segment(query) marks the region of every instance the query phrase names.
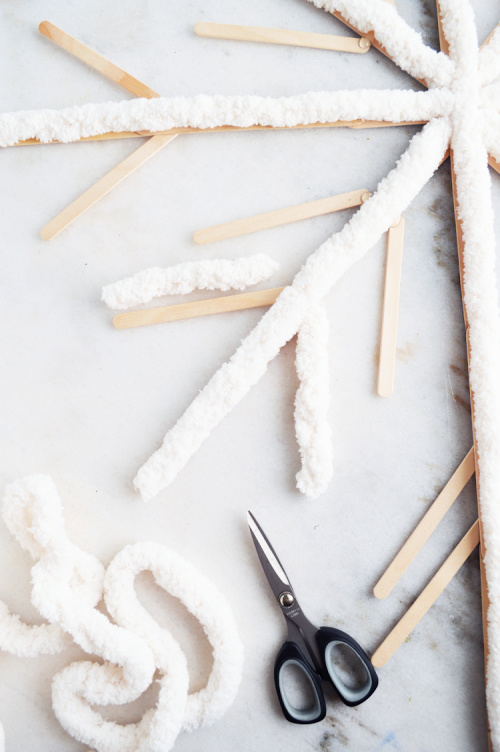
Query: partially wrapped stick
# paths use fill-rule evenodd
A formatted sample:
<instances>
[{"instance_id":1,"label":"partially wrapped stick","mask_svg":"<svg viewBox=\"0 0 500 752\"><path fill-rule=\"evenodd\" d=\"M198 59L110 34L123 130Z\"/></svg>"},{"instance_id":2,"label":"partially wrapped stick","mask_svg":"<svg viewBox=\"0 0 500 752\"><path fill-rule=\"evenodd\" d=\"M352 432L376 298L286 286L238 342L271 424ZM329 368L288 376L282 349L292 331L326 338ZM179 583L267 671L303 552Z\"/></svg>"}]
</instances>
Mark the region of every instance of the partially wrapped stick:
<instances>
[{"instance_id":1,"label":"partially wrapped stick","mask_svg":"<svg viewBox=\"0 0 500 752\"><path fill-rule=\"evenodd\" d=\"M156 267L148 268L130 277L104 287L102 291L102 300L112 309L121 310L147 303L155 298L170 295L184 295L196 290L243 290L247 287L267 280L278 267L276 262L264 254L257 254L253 256L234 259L214 259L183 263L163 269Z\"/></svg>"},{"instance_id":2,"label":"partially wrapped stick","mask_svg":"<svg viewBox=\"0 0 500 752\"><path fill-rule=\"evenodd\" d=\"M296 477L298 489L311 499L315 499L325 491L331 479L333 471L333 458L331 428L327 418L327 413L330 400L329 385L328 344L329 323L324 303L311 310L298 331L296 355L296 368L300 382L295 401L295 420L296 434L302 462L302 466Z\"/></svg>"}]
</instances>

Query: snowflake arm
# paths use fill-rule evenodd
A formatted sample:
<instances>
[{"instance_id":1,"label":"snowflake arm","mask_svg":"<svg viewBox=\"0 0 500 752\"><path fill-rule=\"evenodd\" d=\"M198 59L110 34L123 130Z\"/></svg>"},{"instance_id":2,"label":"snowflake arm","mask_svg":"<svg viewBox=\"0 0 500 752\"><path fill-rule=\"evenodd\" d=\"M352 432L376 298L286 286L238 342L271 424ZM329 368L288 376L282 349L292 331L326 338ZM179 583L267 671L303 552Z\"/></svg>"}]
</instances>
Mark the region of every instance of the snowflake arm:
<instances>
[{"instance_id":1,"label":"snowflake arm","mask_svg":"<svg viewBox=\"0 0 500 752\"><path fill-rule=\"evenodd\" d=\"M479 54L479 72L482 85L491 83L500 76L500 22L488 42L484 45Z\"/></svg>"},{"instance_id":2,"label":"snowflake arm","mask_svg":"<svg viewBox=\"0 0 500 752\"><path fill-rule=\"evenodd\" d=\"M484 143L490 155L500 162L500 107L492 106L483 108L483 113L484 117L482 125Z\"/></svg>"},{"instance_id":3,"label":"snowflake arm","mask_svg":"<svg viewBox=\"0 0 500 752\"><path fill-rule=\"evenodd\" d=\"M331 430L327 415L330 400L329 387L328 344L329 323L325 305L322 303L313 307L297 333L296 368L300 382L295 401L295 428L302 462L302 466L296 477L298 489L311 499L315 499L325 491L333 475L333 459Z\"/></svg>"},{"instance_id":4,"label":"snowflake arm","mask_svg":"<svg viewBox=\"0 0 500 752\"><path fill-rule=\"evenodd\" d=\"M134 483L146 501L170 484L208 435L266 371L268 362L276 356L282 346L297 333L307 314L311 304L317 305L341 276L362 257L396 218L400 215L431 176L443 157L450 141L450 126L446 119L439 118L426 125L412 140L409 147L394 170L382 181L377 191L357 212L343 230L325 242L308 260L291 285L284 290L276 302L242 343L231 359L220 368L166 436L162 445L139 470Z\"/></svg>"},{"instance_id":5,"label":"snowflake arm","mask_svg":"<svg viewBox=\"0 0 500 752\"><path fill-rule=\"evenodd\" d=\"M213 259L182 263L165 269L157 267L148 268L130 277L104 287L102 291L102 300L112 309L120 310L147 303L155 298L168 295L184 295L196 290L242 290L249 286L257 284L268 279L279 266L274 260L264 254L257 254L252 256L235 259Z\"/></svg>"},{"instance_id":6,"label":"snowflake arm","mask_svg":"<svg viewBox=\"0 0 500 752\"><path fill-rule=\"evenodd\" d=\"M346 21L362 34L373 31L378 42L384 47L391 58L400 68L416 78L425 81L428 86L439 87L449 86L454 75L454 64L445 54L435 52L424 44L420 35L408 26L393 6L381 0L308 0L315 5L332 13L339 12Z\"/></svg>"},{"instance_id":7,"label":"snowflake arm","mask_svg":"<svg viewBox=\"0 0 500 752\"><path fill-rule=\"evenodd\" d=\"M61 110L46 110L24 111L0 115L0 146L7 146L32 138L45 142L55 141L68 142L109 132L142 131L158 132L178 128L214 128L223 126L250 127L254 125L282 127L364 119L398 123L406 121L422 122L450 112L452 101L449 91L441 90L418 92L399 90L384 90L348 91L342 90L334 92L314 92L298 96L275 98L252 96L205 96L145 99L84 105Z\"/></svg>"}]
</instances>

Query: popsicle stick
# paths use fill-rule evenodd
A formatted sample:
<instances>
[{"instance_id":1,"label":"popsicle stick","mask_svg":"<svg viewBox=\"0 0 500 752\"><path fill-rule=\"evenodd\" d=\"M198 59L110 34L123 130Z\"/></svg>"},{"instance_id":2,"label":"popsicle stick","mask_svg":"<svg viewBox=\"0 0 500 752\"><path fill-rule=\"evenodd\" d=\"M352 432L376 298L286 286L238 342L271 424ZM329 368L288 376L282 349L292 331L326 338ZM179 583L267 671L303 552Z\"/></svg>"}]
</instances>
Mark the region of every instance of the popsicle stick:
<instances>
[{"instance_id":1,"label":"popsicle stick","mask_svg":"<svg viewBox=\"0 0 500 752\"><path fill-rule=\"evenodd\" d=\"M193 240L198 244L203 244L235 237L263 230L349 208L358 206L370 197L370 192L365 189L358 190L289 207L248 217L196 231L193 236Z\"/></svg>"},{"instance_id":2,"label":"popsicle stick","mask_svg":"<svg viewBox=\"0 0 500 752\"><path fill-rule=\"evenodd\" d=\"M462 491L467 483L475 472L475 459L474 448L471 449L442 490L382 576L374 588L374 595L380 599L386 598L419 552Z\"/></svg>"},{"instance_id":3,"label":"popsicle stick","mask_svg":"<svg viewBox=\"0 0 500 752\"><path fill-rule=\"evenodd\" d=\"M495 158L490 155L489 158L489 164L494 170L500 174L500 164Z\"/></svg>"},{"instance_id":4,"label":"popsicle stick","mask_svg":"<svg viewBox=\"0 0 500 752\"><path fill-rule=\"evenodd\" d=\"M156 136L151 138L124 160L117 165L42 228L40 234L43 239L48 240L53 238L127 177L177 136Z\"/></svg>"},{"instance_id":5,"label":"popsicle stick","mask_svg":"<svg viewBox=\"0 0 500 752\"><path fill-rule=\"evenodd\" d=\"M383 666L406 639L437 599L479 543L479 521L477 520L462 539L412 605L374 653L372 657L372 662L375 667L379 668Z\"/></svg>"},{"instance_id":6,"label":"popsicle stick","mask_svg":"<svg viewBox=\"0 0 500 752\"><path fill-rule=\"evenodd\" d=\"M70 53L127 90L139 97L151 98L159 96L156 92L96 52L48 21L42 21L39 26L39 31L45 36Z\"/></svg>"},{"instance_id":7,"label":"popsicle stick","mask_svg":"<svg viewBox=\"0 0 500 752\"><path fill-rule=\"evenodd\" d=\"M381 397L389 397L393 394L396 353L400 290L403 251L404 231L405 223L401 216L398 221L389 228L387 240L387 249L381 334L377 391Z\"/></svg>"},{"instance_id":8,"label":"popsicle stick","mask_svg":"<svg viewBox=\"0 0 500 752\"><path fill-rule=\"evenodd\" d=\"M81 215L134 171L175 138L175 135L167 136L155 135L151 139L120 163L43 227L40 234L43 239L50 240ZM40 24L39 31L61 47L137 96L148 98L156 98L159 94L109 61L99 54L49 22L45 21Z\"/></svg>"},{"instance_id":9,"label":"popsicle stick","mask_svg":"<svg viewBox=\"0 0 500 752\"><path fill-rule=\"evenodd\" d=\"M195 25L194 30L198 36L239 41L261 42L274 44L357 53L364 53L372 46L366 38L354 38L317 33L247 26L201 22Z\"/></svg>"},{"instance_id":10,"label":"popsicle stick","mask_svg":"<svg viewBox=\"0 0 500 752\"><path fill-rule=\"evenodd\" d=\"M495 27L487 38L481 46L481 49L485 48L488 45L492 38L495 33L500 26L500 22L499 22L496 27Z\"/></svg>"},{"instance_id":11,"label":"popsicle stick","mask_svg":"<svg viewBox=\"0 0 500 752\"><path fill-rule=\"evenodd\" d=\"M71 143L77 143L91 141L112 140L139 137L152 137L156 135L173 135L230 132L265 131L274 130L293 130L315 128L338 128L369 129L381 127L403 127L413 125L423 125L428 121L406 121L397 123L386 121L371 121L359 119L354 121L344 121L309 123L292 126L265 126L261 125L241 126L219 126L211 128L178 127L162 131L129 131L117 132L111 131L101 134L79 138ZM13 146L29 146L56 144L63 143L56 140L42 142L35 138L31 138L16 142Z\"/></svg>"},{"instance_id":12,"label":"popsicle stick","mask_svg":"<svg viewBox=\"0 0 500 752\"><path fill-rule=\"evenodd\" d=\"M113 319L114 326L119 329L132 328L214 314L272 305L285 288L281 287L233 295L212 298L169 306L133 311L116 315Z\"/></svg>"}]
</instances>

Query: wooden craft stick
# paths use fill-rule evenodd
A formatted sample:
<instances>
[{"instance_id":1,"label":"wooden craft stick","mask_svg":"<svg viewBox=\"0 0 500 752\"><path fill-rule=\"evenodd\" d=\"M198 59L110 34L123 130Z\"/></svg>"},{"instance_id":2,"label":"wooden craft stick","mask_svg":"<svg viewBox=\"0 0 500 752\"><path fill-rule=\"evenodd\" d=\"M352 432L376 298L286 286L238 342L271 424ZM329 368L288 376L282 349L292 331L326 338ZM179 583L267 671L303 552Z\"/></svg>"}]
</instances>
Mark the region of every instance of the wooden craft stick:
<instances>
[{"instance_id":1,"label":"wooden craft stick","mask_svg":"<svg viewBox=\"0 0 500 752\"><path fill-rule=\"evenodd\" d=\"M167 306L128 312L116 315L113 319L114 326L119 329L138 327L154 324L191 318L225 312L241 310L272 305L285 288L281 287L245 293L219 297Z\"/></svg>"},{"instance_id":2,"label":"wooden craft stick","mask_svg":"<svg viewBox=\"0 0 500 752\"><path fill-rule=\"evenodd\" d=\"M406 613L381 644L372 656L372 662L375 667L379 668L383 666L406 639L437 599L479 543L479 521L476 521L449 556Z\"/></svg>"},{"instance_id":3,"label":"wooden craft stick","mask_svg":"<svg viewBox=\"0 0 500 752\"><path fill-rule=\"evenodd\" d=\"M370 192L365 189L354 191L334 196L248 217L196 231L193 236L193 240L198 244L203 244L235 237L263 230L345 209L358 206L370 197Z\"/></svg>"},{"instance_id":4,"label":"wooden craft stick","mask_svg":"<svg viewBox=\"0 0 500 752\"><path fill-rule=\"evenodd\" d=\"M389 228L387 239L387 248L381 332L377 391L381 397L390 397L393 392L396 355L398 320L404 235L404 220L401 216L398 221Z\"/></svg>"},{"instance_id":5,"label":"wooden craft stick","mask_svg":"<svg viewBox=\"0 0 500 752\"><path fill-rule=\"evenodd\" d=\"M156 136L151 138L128 157L117 165L42 228L40 234L43 239L48 240L53 238L105 195L177 136Z\"/></svg>"},{"instance_id":6,"label":"wooden craft stick","mask_svg":"<svg viewBox=\"0 0 500 752\"><path fill-rule=\"evenodd\" d=\"M489 655L490 651L488 623L488 612L490 603L484 563L486 552L484 541L482 518L482 506L480 470L476 474L476 483L479 518L480 561L482 612L486 691L488 694ZM451 177L457 238L457 245L460 279L467 349L468 371L470 375L471 363L471 352L468 332L469 328L467 307L464 295L465 274L464 249L465 243L458 201L454 151L452 147L450 153ZM440 40L441 52L449 54L449 44L442 31L440 0L436 0L437 18L440 31ZM470 388L470 378L469 384L474 445L477 454L475 421L476 423L475 400L474 391ZM490 751L493 750L490 729L488 723L488 743Z\"/></svg>"},{"instance_id":7,"label":"wooden craft stick","mask_svg":"<svg viewBox=\"0 0 500 752\"><path fill-rule=\"evenodd\" d=\"M317 33L247 26L201 22L195 25L194 30L198 36L231 40L242 41L260 42L301 47L357 53L364 53L372 46L366 38L354 38Z\"/></svg>"},{"instance_id":8,"label":"wooden craft stick","mask_svg":"<svg viewBox=\"0 0 500 752\"><path fill-rule=\"evenodd\" d=\"M485 48L488 45L492 38L495 33L500 26L500 21L495 28L492 31L488 37L481 46L481 49Z\"/></svg>"},{"instance_id":9,"label":"wooden craft stick","mask_svg":"<svg viewBox=\"0 0 500 752\"><path fill-rule=\"evenodd\" d=\"M500 164L495 158L490 155L489 158L489 164L494 170L500 174Z\"/></svg>"},{"instance_id":10,"label":"wooden craft stick","mask_svg":"<svg viewBox=\"0 0 500 752\"><path fill-rule=\"evenodd\" d=\"M374 588L374 595L380 599L386 598L390 593L408 567L415 558L475 472L475 459L474 448L472 448L442 490L382 576Z\"/></svg>"},{"instance_id":11,"label":"wooden craft stick","mask_svg":"<svg viewBox=\"0 0 500 752\"><path fill-rule=\"evenodd\" d=\"M166 145L175 138L175 135L167 136L155 135L119 164L86 191L41 229L41 237L46 240L50 240L71 223ZM45 21L40 24L39 31L61 47L137 96L148 98L158 97L160 95L112 63L99 54L49 22Z\"/></svg>"},{"instance_id":12,"label":"wooden craft stick","mask_svg":"<svg viewBox=\"0 0 500 752\"><path fill-rule=\"evenodd\" d=\"M301 124L293 126L265 126L261 125L241 126L219 126L212 128L179 127L161 131L127 131L117 132L111 131L101 134L77 139L71 143L77 143L90 141L111 140L140 137L152 137L156 135L170 135L233 132L281 130L291 130L315 128L339 128L343 127L357 129L369 129L381 127L402 127L412 125L423 125L428 121L407 121L394 123L387 121L372 121L360 119L353 121L342 121ZM16 142L13 146L24 146L58 144L63 143L56 140L48 142L40 142L36 137Z\"/></svg>"},{"instance_id":13,"label":"wooden craft stick","mask_svg":"<svg viewBox=\"0 0 500 752\"><path fill-rule=\"evenodd\" d=\"M139 97L150 98L159 96L156 92L99 54L48 21L42 21L39 26L39 31L45 36L70 53L127 90Z\"/></svg>"}]
</instances>

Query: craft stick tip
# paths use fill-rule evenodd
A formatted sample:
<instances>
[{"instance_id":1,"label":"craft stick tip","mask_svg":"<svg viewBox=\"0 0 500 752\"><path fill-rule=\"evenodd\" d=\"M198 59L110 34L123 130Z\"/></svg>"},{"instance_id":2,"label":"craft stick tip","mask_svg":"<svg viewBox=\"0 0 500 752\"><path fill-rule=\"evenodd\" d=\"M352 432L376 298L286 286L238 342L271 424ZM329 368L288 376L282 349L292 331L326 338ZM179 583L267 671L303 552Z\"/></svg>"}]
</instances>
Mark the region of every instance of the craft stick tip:
<instances>
[{"instance_id":1,"label":"craft stick tip","mask_svg":"<svg viewBox=\"0 0 500 752\"><path fill-rule=\"evenodd\" d=\"M46 20L42 21L41 21L38 27L39 31L43 34L47 36L50 29L50 23Z\"/></svg>"},{"instance_id":2,"label":"craft stick tip","mask_svg":"<svg viewBox=\"0 0 500 752\"><path fill-rule=\"evenodd\" d=\"M371 192L367 190L365 190L361 195L361 202L364 203L372 196Z\"/></svg>"},{"instance_id":3,"label":"craft stick tip","mask_svg":"<svg viewBox=\"0 0 500 752\"><path fill-rule=\"evenodd\" d=\"M372 665L376 668L382 668L385 664L387 662L387 658L380 654L381 653L377 650L373 655L371 659L371 661Z\"/></svg>"},{"instance_id":4,"label":"craft stick tip","mask_svg":"<svg viewBox=\"0 0 500 752\"><path fill-rule=\"evenodd\" d=\"M42 239L47 241L53 239L54 235L48 225L43 227L40 231L40 236Z\"/></svg>"},{"instance_id":5,"label":"craft stick tip","mask_svg":"<svg viewBox=\"0 0 500 752\"><path fill-rule=\"evenodd\" d=\"M387 398L391 397L393 393L393 388L391 384L391 386L385 385L378 385L377 390L377 394L382 398Z\"/></svg>"},{"instance_id":6,"label":"craft stick tip","mask_svg":"<svg viewBox=\"0 0 500 752\"><path fill-rule=\"evenodd\" d=\"M363 37L361 37L358 42L358 44L360 48L363 52L367 52L370 48L371 47L371 43L367 38Z\"/></svg>"},{"instance_id":7,"label":"craft stick tip","mask_svg":"<svg viewBox=\"0 0 500 752\"><path fill-rule=\"evenodd\" d=\"M379 582L374 586L373 593L374 595L377 599L382 600L386 598L389 594L391 590L384 587L383 583Z\"/></svg>"}]
</instances>

